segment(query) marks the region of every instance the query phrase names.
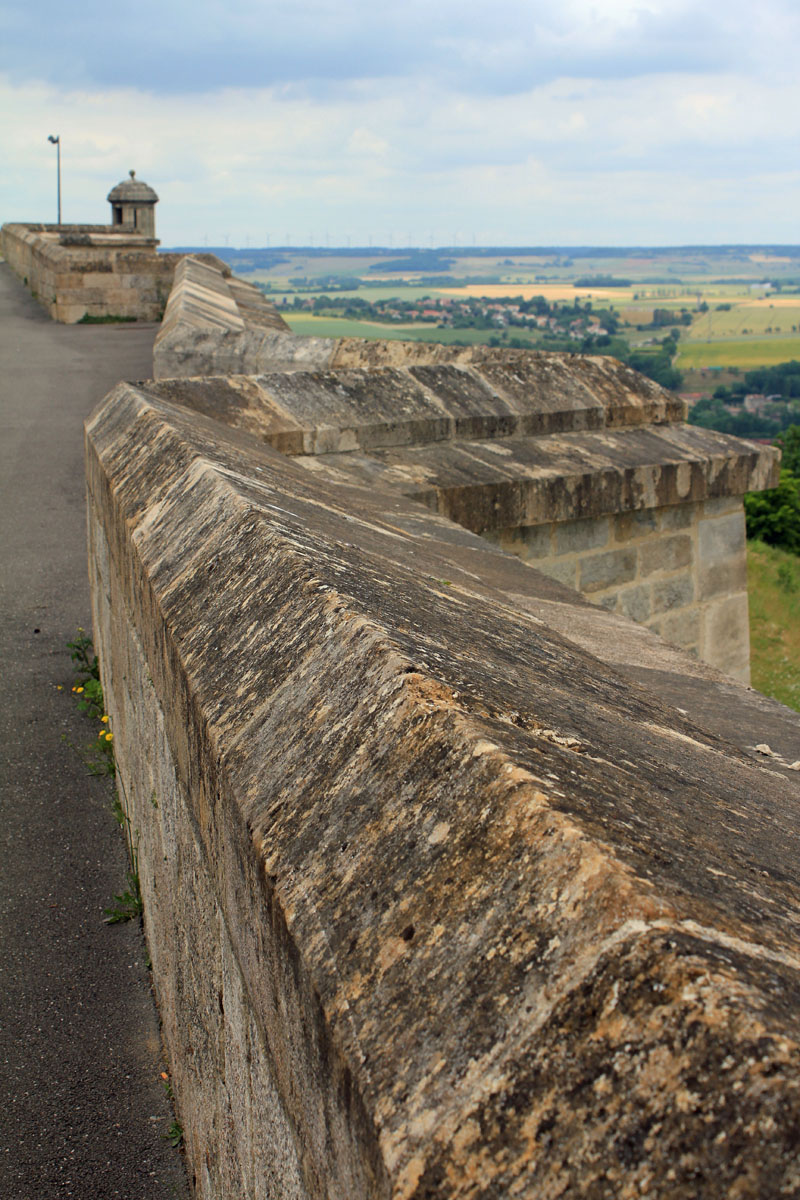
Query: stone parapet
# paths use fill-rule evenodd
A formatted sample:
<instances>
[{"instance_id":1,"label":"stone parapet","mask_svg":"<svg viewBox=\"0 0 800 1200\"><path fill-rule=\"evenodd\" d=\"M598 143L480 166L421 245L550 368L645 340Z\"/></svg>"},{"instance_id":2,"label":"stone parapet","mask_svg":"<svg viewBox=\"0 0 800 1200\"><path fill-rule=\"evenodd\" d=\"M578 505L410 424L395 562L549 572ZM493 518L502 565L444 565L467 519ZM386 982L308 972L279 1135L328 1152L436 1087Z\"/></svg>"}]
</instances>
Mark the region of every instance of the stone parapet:
<instances>
[{"instance_id":1,"label":"stone parapet","mask_svg":"<svg viewBox=\"0 0 800 1200\"><path fill-rule=\"evenodd\" d=\"M773 449L683 424L685 409L679 398L609 358L378 340L301 338L275 326L280 319L263 297L255 301L219 272L188 257L180 266L154 356L159 395L256 436L286 454L302 456L307 468L331 477L383 483L418 498L444 516L490 538L597 601L645 623L742 680L750 679L742 494L776 484L779 454ZM713 505L727 506L724 519L712 515Z\"/></svg>"},{"instance_id":2,"label":"stone parapet","mask_svg":"<svg viewBox=\"0 0 800 1200\"><path fill-rule=\"evenodd\" d=\"M387 474L407 460L419 480L428 478L441 495L453 490L453 481L468 478L472 469L464 464L475 454L475 484L480 488L499 479L497 463L508 463L506 474L514 479L527 471L526 465L516 469L509 455L530 453L535 461L538 445L549 445L536 435L670 425L682 419L683 402L613 359L517 351L498 351L480 347L461 362L310 370L301 369L237 378L234 393L229 386L230 375L157 383L159 393L225 423L248 428L285 454L321 455L402 447L401 458L385 457ZM430 466L419 447L437 442L458 443L447 450L433 449ZM490 439L482 472L479 461L481 439ZM571 443L554 442L567 462ZM610 438L605 456L613 452ZM728 438L727 445L742 444Z\"/></svg>"},{"instance_id":3,"label":"stone parapet","mask_svg":"<svg viewBox=\"0 0 800 1200\"><path fill-rule=\"evenodd\" d=\"M797 1191L796 1131L800 1122L800 727L796 717L507 554L387 483L386 471L369 478L329 469L333 456L285 458L249 432L179 405L181 391L119 385L86 429L94 624L115 740L121 796L137 833L147 935L189 1166L198 1196L420 1200L587 1195L758 1199ZM627 519L641 569L652 532L679 540L648 586L669 582L682 561L683 537L712 548L697 585L722 589L738 535L727 506L697 499L693 526L641 507L587 532L565 521L549 531L554 555L604 554ZM247 385L232 379L223 412L234 412Z\"/></svg>"},{"instance_id":4,"label":"stone parapet","mask_svg":"<svg viewBox=\"0 0 800 1200\"><path fill-rule=\"evenodd\" d=\"M135 233L130 229L104 226L54 226L20 223L3 225L0 235L0 248L10 267L54 320L65 323L75 323L85 317L156 321L160 319L172 286L175 269L182 255L157 253L158 241ZM225 265L212 255L203 256L219 270Z\"/></svg>"},{"instance_id":5,"label":"stone parapet","mask_svg":"<svg viewBox=\"0 0 800 1200\"><path fill-rule=\"evenodd\" d=\"M309 338L292 334L274 307L242 281L226 281L221 273L188 257L181 263L154 351L154 378L167 379L239 375L265 376L256 388L249 388L247 404L266 433L271 417L285 423L288 409L298 433L312 433L316 422L331 430L344 424L348 431L360 412L370 426L376 423L370 407L395 404L398 396L382 395L382 381L392 381L392 370L406 370L404 403L396 415L402 424L411 408L417 417L450 418L460 436L474 437L684 420L686 407L680 399L634 371L603 357L539 354L480 346L458 347L429 343L339 338ZM320 372L315 402L309 395L308 379L293 386L292 372ZM203 396L200 390L197 404L214 406L213 396ZM420 440L438 440L435 436L420 426ZM304 453L286 444L282 447L286 453ZM494 417L487 434L486 417Z\"/></svg>"},{"instance_id":6,"label":"stone parapet","mask_svg":"<svg viewBox=\"0 0 800 1200\"><path fill-rule=\"evenodd\" d=\"M250 434L298 460L318 476L398 489L466 528L483 535L593 599L650 626L743 681L750 679L742 494L777 483L779 453L775 449L680 423L681 404L658 386L613 360L479 348L466 361L331 369L245 376L166 380L147 385L149 392Z\"/></svg>"},{"instance_id":7,"label":"stone parapet","mask_svg":"<svg viewBox=\"0 0 800 1200\"><path fill-rule=\"evenodd\" d=\"M642 624L711 663L716 663L738 678L749 680L749 642L744 512L737 496L660 508L647 508L599 517L498 530L484 534L503 549L604 606Z\"/></svg>"},{"instance_id":8,"label":"stone parapet","mask_svg":"<svg viewBox=\"0 0 800 1200\"><path fill-rule=\"evenodd\" d=\"M317 469L343 470L361 477L379 477L417 497L436 511L477 532L686 504L741 495L777 484L780 452L771 447L688 425L662 425L657 427L573 432L537 437L466 441L457 439L441 445L405 447L401 450L373 448L369 455L320 457Z\"/></svg>"},{"instance_id":9,"label":"stone parapet","mask_svg":"<svg viewBox=\"0 0 800 1200\"><path fill-rule=\"evenodd\" d=\"M221 270L203 262L195 256L185 256L176 270L174 282L154 348L154 373L157 378L206 374L213 361L216 373L240 373L249 369L264 344L274 345L276 331L291 337L288 328L272 304L265 300L258 289L242 280L233 279L229 270Z\"/></svg>"}]
</instances>

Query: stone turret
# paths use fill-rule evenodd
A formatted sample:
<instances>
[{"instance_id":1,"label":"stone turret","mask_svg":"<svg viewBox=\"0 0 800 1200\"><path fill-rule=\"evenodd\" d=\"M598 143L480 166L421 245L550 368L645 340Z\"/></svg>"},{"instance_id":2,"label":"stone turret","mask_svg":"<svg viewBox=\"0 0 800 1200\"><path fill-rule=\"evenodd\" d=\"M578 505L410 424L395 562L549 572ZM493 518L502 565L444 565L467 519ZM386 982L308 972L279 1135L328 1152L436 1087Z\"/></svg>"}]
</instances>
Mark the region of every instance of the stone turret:
<instances>
[{"instance_id":1,"label":"stone turret","mask_svg":"<svg viewBox=\"0 0 800 1200\"><path fill-rule=\"evenodd\" d=\"M112 226L130 226L143 236L155 238L155 204L160 200L155 191L145 183L136 179L134 170L130 170L128 180L123 180L110 191L107 198L112 207Z\"/></svg>"}]
</instances>

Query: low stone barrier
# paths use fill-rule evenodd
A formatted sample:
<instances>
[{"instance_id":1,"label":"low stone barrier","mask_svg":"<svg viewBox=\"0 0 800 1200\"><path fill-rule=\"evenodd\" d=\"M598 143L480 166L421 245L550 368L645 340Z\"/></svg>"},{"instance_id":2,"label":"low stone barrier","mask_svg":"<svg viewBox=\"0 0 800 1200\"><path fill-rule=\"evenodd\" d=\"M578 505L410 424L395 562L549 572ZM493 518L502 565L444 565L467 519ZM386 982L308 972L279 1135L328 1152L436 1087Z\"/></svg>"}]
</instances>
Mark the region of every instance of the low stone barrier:
<instances>
[{"instance_id":1,"label":"low stone barrier","mask_svg":"<svg viewBox=\"0 0 800 1200\"><path fill-rule=\"evenodd\" d=\"M370 384L380 413L381 373L275 381L239 378L118 386L87 424L90 563L96 637L116 746L120 792L138 844L146 930L191 1177L198 1196L416 1200L564 1196L764 1198L798 1192L800 732L796 716L528 566L446 515L438 498L457 486L458 396L478 390L482 374L455 367L421 397L438 408L439 438L396 457L421 402L410 371L386 383L411 397L395 429L347 398ZM574 419L599 421L575 453L607 474L606 456L639 436L623 471L632 522L685 486L692 505L714 505L721 477L770 476L771 454L696 440L678 425L604 427L614 403L588 403ZM579 435L561 431L520 488L489 482L501 507L556 504L566 485L560 458ZM669 401L632 380L622 412ZM489 441L510 479L522 450L500 437ZM575 366L575 393L599 368ZM627 379L607 366L608 397ZM345 409L354 449L342 449Z\"/></svg>"},{"instance_id":2,"label":"low stone barrier","mask_svg":"<svg viewBox=\"0 0 800 1200\"><path fill-rule=\"evenodd\" d=\"M0 245L4 259L54 321L71 324L85 317L159 321L171 291L175 269L183 256L175 253L158 254L158 241L127 230L116 231L110 226L79 225L65 226L38 224L8 223L0 231ZM220 275L228 268L213 255L204 255L202 260Z\"/></svg>"}]
</instances>

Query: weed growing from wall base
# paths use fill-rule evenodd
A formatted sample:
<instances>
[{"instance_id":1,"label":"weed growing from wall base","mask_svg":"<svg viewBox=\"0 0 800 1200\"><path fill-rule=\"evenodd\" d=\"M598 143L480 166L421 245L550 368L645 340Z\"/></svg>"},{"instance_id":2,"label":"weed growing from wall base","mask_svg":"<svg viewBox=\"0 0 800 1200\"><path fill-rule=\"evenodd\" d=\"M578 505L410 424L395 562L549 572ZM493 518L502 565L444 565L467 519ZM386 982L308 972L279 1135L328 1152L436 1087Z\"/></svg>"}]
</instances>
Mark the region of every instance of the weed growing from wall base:
<instances>
[{"instance_id":1,"label":"weed growing from wall base","mask_svg":"<svg viewBox=\"0 0 800 1200\"><path fill-rule=\"evenodd\" d=\"M177 1121L173 1121L168 1130L165 1136L173 1148L179 1148L183 1141L183 1131L182 1127Z\"/></svg>"},{"instance_id":2,"label":"weed growing from wall base","mask_svg":"<svg viewBox=\"0 0 800 1200\"><path fill-rule=\"evenodd\" d=\"M125 891L114 896L114 903L104 910L107 924L121 923L141 916L143 909L143 903L140 885L138 849L139 845L139 830L134 831L129 817L119 800L119 793L115 791L113 805L114 816L123 832L130 866L126 874L128 886Z\"/></svg>"},{"instance_id":3,"label":"weed growing from wall base","mask_svg":"<svg viewBox=\"0 0 800 1200\"><path fill-rule=\"evenodd\" d=\"M72 689L76 697L79 710L101 724L95 740L86 747L84 756L90 774L115 777L116 773L113 745L113 733L109 728L109 717L106 713L98 661L91 638L79 626L75 639L67 643L76 671L76 681ZM130 819L119 798L119 792L115 789L113 803L114 816L123 832L130 867L126 873L127 889L114 896L114 903L104 910L108 925L140 917L143 907L139 874L139 830L134 831Z\"/></svg>"},{"instance_id":4,"label":"weed growing from wall base","mask_svg":"<svg viewBox=\"0 0 800 1200\"><path fill-rule=\"evenodd\" d=\"M85 758L90 775L115 775L115 766L113 750L113 734L108 727L109 717L105 712L102 685L100 680L98 659L94 651L92 641L83 629L79 628L74 640L67 643L76 671L76 681L72 688L77 700L79 710L100 721L100 729L94 742L90 743L85 752Z\"/></svg>"}]
</instances>

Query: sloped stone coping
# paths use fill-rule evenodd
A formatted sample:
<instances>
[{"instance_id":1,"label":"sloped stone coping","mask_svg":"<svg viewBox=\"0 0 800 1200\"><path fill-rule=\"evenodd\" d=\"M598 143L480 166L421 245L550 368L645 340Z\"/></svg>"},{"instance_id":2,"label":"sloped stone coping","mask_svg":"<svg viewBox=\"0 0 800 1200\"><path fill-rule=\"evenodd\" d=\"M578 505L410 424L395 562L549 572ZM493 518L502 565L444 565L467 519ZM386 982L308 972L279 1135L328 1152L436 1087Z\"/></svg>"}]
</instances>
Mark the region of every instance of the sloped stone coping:
<instances>
[{"instance_id":1,"label":"sloped stone coping","mask_svg":"<svg viewBox=\"0 0 800 1200\"><path fill-rule=\"evenodd\" d=\"M511 371L506 363L396 367L169 381L147 384L147 391L246 431L286 454L318 457L313 469L370 482L381 478L476 532L694 502L777 485L780 453L772 447L681 424L647 422L660 397L637 394L623 369L611 360L541 361L529 355ZM641 387L642 377L634 374L634 386Z\"/></svg>"},{"instance_id":2,"label":"sloped stone coping","mask_svg":"<svg viewBox=\"0 0 800 1200\"><path fill-rule=\"evenodd\" d=\"M264 330L289 330L275 309L252 284L232 277L229 269L203 262L194 256L184 256L177 267L172 287L154 349L156 375L170 363L170 370L176 369L171 359L180 356L179 348L185 340L199 337L222 352L222 343L227 342L227 355L234 358L244 352L243 335L249 330L262 337Z\"/></svg>"},{"instance_id":3,"label":"sloped stone coping","mask_svg":"<svg viewBox=\"0 0 800 1200\"><path fill-rule=\"evenodd\" d=\"M575 627L615 620L396 492L319 479L248 436L122 384L89 421L87 447L95 618L124 796L139 830L146 926L190 1163L199 1195L432 1198L568 1195L759 1197L796 1191L800 1091L799 796L797 776L766 768L549 628L528 605L573 606ZM727 685L722 702L747 717L747 691Z\"/></svg>"},{"instance_id":4,"label":"sloped stone coping","mask_svg":"<svg viewBox=\"0 0 800 1200\"><path fill-rule=\"evenodd\" d=\"M483 346L460 347L426 343L350 338L311 338L292 335L275 308L255 288L189 256L180 263L154 350L154 376L160 380L239 375L258 376L260 381L249 388L246 401L254 419L266 428L277 413L283 419L290 413L298 430L308 431L321 416L326 427L348 424L359 408L390 421L390 410L416 409L419 417L430 416L432 392L435 406L459 418L458 436L493 436L511 433L536 434L565 430L683 421L686 408L680 399L638 373L609 358L499 349ZM193 392L198 409L225 420L214 398L215 385L210 379L206 386L196 383ZM382 395L398 368L410 373L403 397ZM486 430L485 415L494 415L493 429ZM291 376L302 371L304 378L296 383ZM284 447L288 453L308 452Z\"/></svg>"}]
</instances>

